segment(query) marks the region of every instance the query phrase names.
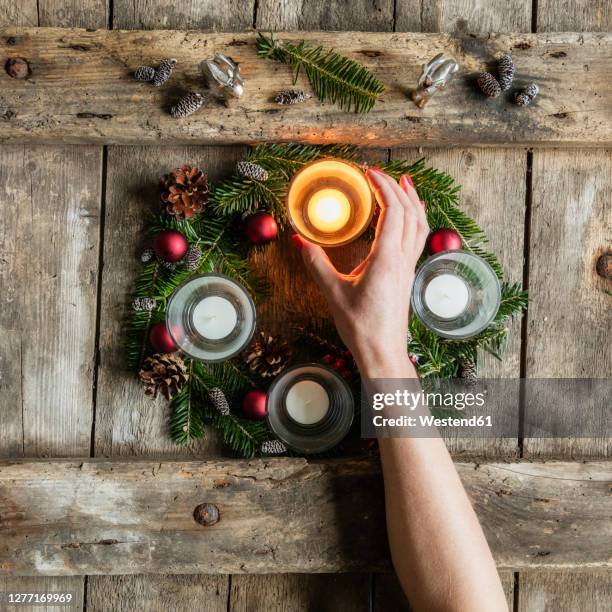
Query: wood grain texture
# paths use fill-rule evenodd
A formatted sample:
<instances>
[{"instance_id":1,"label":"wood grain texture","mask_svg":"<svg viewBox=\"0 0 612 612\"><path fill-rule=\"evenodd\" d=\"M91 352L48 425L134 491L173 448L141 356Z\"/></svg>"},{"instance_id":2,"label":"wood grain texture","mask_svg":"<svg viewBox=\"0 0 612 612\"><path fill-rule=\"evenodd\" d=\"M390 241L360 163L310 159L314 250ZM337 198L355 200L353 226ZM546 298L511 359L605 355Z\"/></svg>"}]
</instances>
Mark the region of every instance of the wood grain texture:
<instances>
[{"instance_id":1,"label":"wood grain texture","mask_svg":"<svg viewBox=\"0 0 612 612\"><path fill-rule=\"evenodd\" d=\"M607 0L538 0L537 7L537 32L554 32L574 30L579 31L610 31L612 27L612 4Z\"/></svg>"},{"instance_id":2,"label":"wood grain texture","mask_svg":"<svg viewBox=\"0 0 612 612\"><path fill-rule=\"evenodd\" d=\"M412 31L435 32L443 31L470 34L485 35L490 32L529 32L531 24L531 2L527 0L509 0L505 2L486 0L396 0L396 31Z\"/></svg>"},{"instance_id":3,"label":"wood grain texture","mask_svg":"<svg viewBox=\"0 0 612 612\"><path fill-rule=\"evenodd\" d=\"M92 420L92 391L94 356L94 338L99 232L101 150L88 147L30 147L12 146L0 148L0 194L4 215L0 230L2 257L0 265L0 328L0 371L3 413L0 423L0 438L7 445L0 453L42 457L88 455Z\"/></svg>"},{"instance_id":4,"label":"wood grain texture","mask_svg":"<svg viewBox=\"0 0 612 612\"><path fill-rule=\"evenodd\" d=\"M228 580L226 576L195 575L163 575L110 576L92 576L88 579L87 602L87 610L94 612L132 612L137 609L149 612L166 612L170 610L180 610L186 612L227 612Z\"/></svg>"},{"instance_id":5,"label":"wood grain texture","mask_svg":"<svg viewBox=\"0 0 612 612\"><path fill-rule=\"evenodd\" d=\"M148 30L153 29L187 29L210 30L226 30L235 31L248 29L253 26L254 10L254 0L234 0L230 3L222 2L215 0L176 0L170 3L151 0L113 0L113 28L118 29Z\"/></svg>"},{"instance_id":6,"label":"wood grain texture","mask_svg":"<svg viewBox=\"0 0 612 612\"><path fill-rule=\"evenodd\" d=\"M207 34L199 32L165 31L142 32L12 28L2 31L0 49L6 57L22 56L31 61L32 76L24 80L13 80L1 95L6 121L0 123L0 141L17 141L140 144L156 142L226 144L262 141L341 141L377 147L402 144L539 145L566 145L604 146L612 142L612 130L608 110L612 102L612 83L606 78L612 67L612 34L492 35L486 38L459 38L448 34L324 33L301 32L281 34L286 39L309 39L327 47L333 47L371 67L388 88L373 112L360 117L312 99L296 107L281 109L271 100L283 82L289 84L290 69L273 61L263 61L255 57L255 34ZM242 65L248 88L243 98L228 107L210 99L205 110L182 120L175 120L166 112L185 90L204 87L199 66L204 56L227 49ZM473 77L500 50L512 50L518 68L517 85L534 79L543 90L536 103L527 109L518 107L504 97L488 101L474 86ZM463 68L449 90L434 97L422 112L407 100L407 91L416 81L422 60L444 50L457 58ZM130 73L140 64L154 63L164 56L175 56L179 63L168 87L156 88L133 80ZM15 45L5 43L12 35ZM70 78L66 77L66 66L70 66ZM576 92L576 83L580 83L580 96Z\"/></svg>"},{"instance_id":7,"label":"wood grain texture","mask_svg":"<svg viewBox=\"0 0 612 612\"><path fill-rule=\"evenodd\" d=\"M0 576L0 610L10 612L17 610L25 612L70 612L83 610L83 585L84 581L82 577L70 576L22 576L18 577ZM61 605L46 605L42 604L34 605L29 604L11 605L7 603L8 593L45 593L72 594L72 600L68 603Z\"/></svg>"},{"instance_id":8,"label":"wood grain texture","mask_svg":"<svg viewBox=\"0 0 612 612\"><path fill-rule=\"evenodd\" d=\"M350 574L285 574L263 575L236 575L232 577L229 609L233 612L307 612L366 612L368 608L369 581L367 575Z\"/></svg>"},{"instance_id":9,"label":"wood grain texture","mask_svg":"<svg viewBox=\"0 0 612 612\"><path fill-rule=\"evenodd\" d=\"M257 8L257 18L256 27L271 31L280 30L290 31L299 30L343 31L348 30L379 31L392 31L394 22L394 0L332 0L328 1L294 0L279 2L275 0L259 0Z\"/></svg>"},{"instance_id":10,"label":"wood grain texture","mask_svg":"<svg viewBox=\"0 0 612 612\"><path fill-rule=\"evenodd\" d=\"M132 372L126 370L123 347L120 340L135 280L142 267L139 257L140 251L148 245L142 231L147 211L159 209L159 177L186 162L199 166L207 172L210 180L214 180L233 171L236 160L241 158L242 150L235 148L207 147L166 148L162 147L109 147L107 167L107 194L101 304L99 389L97 395L96 454L108 456L130 455L189 456L220 453L222 447L214 431L210 431L208 439L188 447L174 445L168 433L168 403L161 397L156 401L144 396L141 385Z\"/></svg>"},{"instance_id":11,"label":"wood grain texture","mask_svg":"<svg viewBox=\"0 0 612 612\"><path fill-rule=\"evenodd\" d=\"M300 458L276 460L183 462L155 461L73 461L39 462L17 461L0 463L0 574L29 575L127 574L132 573L235 573L371 571L388 569L389 563L384 526L382 480L377 463L370 460L341 460L312 463ZM609 549L611 500L609 494L609 463L574 463L456 464L500 569L610 567ZM212 527L201 528L193 519L194 506L206 502L218 505L221 520Z\"/></svg>"},{"instance_id":12,"label":"wood grain texture","mask_svg":"<svg viewBox=\"0 0 612 612\"><path fill-rule=\"evenodd\" d=\"M609 331L612 326L612 282L597 275L595 265L599 255L612 249L612 218L610 214L610 202L612 198L612 151L598 152L581 150L569 152L556 151L541 152L534 156L529 284L531 300L528 317L527 352L527 375L532 378L606 378L612 370L612 355L609 342ZM524 449L527 456L593 457L609 455L612 446L609 439L534 439L525 439ZM538 406L527 404L526 419Z\"/></svg>"},{"instance_id":13,"label":"wood grain texture","mask_svg":"<svg viewBox=\"0 0 612 612\"><path fill-rule=\"evenodd\" d=\"M519 599L518 612L573 612L579 610L584 610L590 612L609 612L611 608L612 596L612 585L609 572L568 572L556 573L537 571L531 571L520 574L521 580L521 587Z\"/></svg>"}]
</instances>

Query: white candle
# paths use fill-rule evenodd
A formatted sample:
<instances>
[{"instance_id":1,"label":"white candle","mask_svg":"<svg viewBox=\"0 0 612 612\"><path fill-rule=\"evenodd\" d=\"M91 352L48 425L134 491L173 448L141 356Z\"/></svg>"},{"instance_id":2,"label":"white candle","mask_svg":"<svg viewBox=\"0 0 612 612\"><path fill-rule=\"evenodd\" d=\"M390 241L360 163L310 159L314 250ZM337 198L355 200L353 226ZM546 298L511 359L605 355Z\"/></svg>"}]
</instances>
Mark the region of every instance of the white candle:
<instances>
[{"instance_id":1,"label":"white candle","mask_svg":"<svg viewBox=\"0 0 612 612\"><path fill-rule=\"evenodd\" d=\"M218 296L211 296L203 299L194 307L192 314L192 324L195 330L202 336L210 340L218 340L226 337L235 329L237 322L237 313L235 307L228 299Z\"/></svg>"},{"instance_id":2,"label":"white candle","mask_svg":"<svg viewBox=\"0 0 612 612\"><path fill-rule=\"evenodd\" d=\"M351 206L348 197L341 191L337 189L326 188L315 192L310 199L307 206L307 215L310 222L315 228L322 232L331 233L338 231L344 227L348 222L350 218Z\"/></svg>"},{"instance_id":3,"label":"white candle","mask_svg":"<svg viewBox=\"0 0 612 612\"><path fill-rule=\"evenodd\" d=\"M465 282L456 275L446 273L435 277L430 281L425 290L424 301L426 305L432 313L441 318L446 319L452 319L457 317L466 310L469 300L469 290Z\"/></svg>"},{"instance_id":4,"label":"white candle","mask_svg":"<svg viewBox=\"0 0 612 612\"><path fill-rule=\"evenodd\" d=\"M322 420L326 415L329 409L329 395L322 385L312 380L303 380L294 384L287 393L286 400L286 404L287 412L294 421L304 425L312 425Z\"/></svg>"}]
</instances>

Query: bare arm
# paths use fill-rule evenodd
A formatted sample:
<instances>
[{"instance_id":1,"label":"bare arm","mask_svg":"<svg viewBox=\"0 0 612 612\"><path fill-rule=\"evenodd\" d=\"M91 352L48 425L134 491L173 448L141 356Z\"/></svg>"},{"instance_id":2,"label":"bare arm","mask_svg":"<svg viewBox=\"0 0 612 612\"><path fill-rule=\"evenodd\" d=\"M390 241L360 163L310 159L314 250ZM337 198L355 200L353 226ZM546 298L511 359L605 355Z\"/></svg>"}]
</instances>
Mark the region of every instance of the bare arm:
<instances>
[{"instance_id":1,"label":"bare arm","mask_svg":"<svg viewBox=\"0 0 612 612\"><path fill-rule=\"evenodd\" d=\"M394 567L414 610L489 612L507 611L507 605L493 559L481 528L443 441L438 438L395 438L379 440L384 477L388 534ZM371 168L366 175L382 209L377 229L377 236L369 256L348 276L337 272L321 248L294 237L307 265L326 297L341 336L353 354L364 378L392 378L415 379L417 375L405 352L410 295L416 262L423 249L428 232L425 214L409 178L403 177L399 187L392 178L377 170Z\"/></svg>"}]
</instances>

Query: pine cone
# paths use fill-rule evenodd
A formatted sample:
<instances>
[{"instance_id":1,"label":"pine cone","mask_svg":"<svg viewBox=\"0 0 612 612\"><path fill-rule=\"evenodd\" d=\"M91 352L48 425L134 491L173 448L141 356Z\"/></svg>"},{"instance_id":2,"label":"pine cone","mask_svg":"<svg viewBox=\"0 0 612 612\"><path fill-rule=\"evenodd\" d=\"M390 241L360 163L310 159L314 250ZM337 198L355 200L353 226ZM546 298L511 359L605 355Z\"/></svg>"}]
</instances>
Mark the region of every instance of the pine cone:
<instances>
[{"instance_id":1,"label":"pine cone","mask_svg":"<svg viewBox=\"0 0 612 612\"><path fill-rule=\"evenodd\" d=\"M498 61L498 79L501 91L505 91L509 89L512 83L514 77L515 69L514 63L511 56L508 54L503 54Z\"/></svg>"},{"instance_id":2,"label":"pine cone","mask_svg":"<svg viewBox=\"0 0 612 612\"><path fill-rule=\"evenodd\" d=\"M140 259L142 263L147 263L153 260L155 256L154 250L149 248L144 250L143 250L140 256Z\"/></svg>"},{"instance_id":3,"label":"pine cone","mask_svg":"<svg viewBox=\"0 0 612 612\"><path fill-rule=\"evenodd\" d=\"M261 444L260 451L261 455L280 455L286 453L288 449L287 448L284 443L279 440L274 439L265 441Z\"/></svg>"},{"instance_id":4,"label":"pine cone","mask_svg":"<svg viewBox=\"0 0 612 612\"><path fill-rule=\"evenodd\" d=\"M464 380L467 385L472 386L476 384L478 380L477 375L477 371L476 364L470 361L463 364L460 369L460 377Z\"/></svg>"},{"instance_id":5,"label":"pine cone","mask_svg":"<svg viewBox=\"0 0 612 612\"><path fill-rule=\"evenodd\" d=\"M180 169L176 169L171 173L162 177L160 181L161 201L168 213L180 219L186 219L202 211L207 200L209 188L206 175L198 168L185 164Z\"/></svg>"},{"instance_id":6,"label":"pine cone","mask_svg":"<svg viewBox=\"0 0 612 612\"><path fill-rule=\"evenodd\" d=\"M181 357L174 353L169 353L165 354L156 354L146 359L139 373L139 378L144 385L146 395L156 398L159 392L168 400L174 396L188 380L188 375L187 368Z\"/></svg>"},{"instance_id":7,"label":"pine cone","mask_svg":"<svg viewBox=\"0 0 612 612\"><path fill-rule=\"evenodd\" d=\"M154 298L146 297L136 297L132 302L132 307L134 311L147 311L151 312L155 308L156 304L156 300Z\"/></svg>"},{"instance_id":8,"label":"pine cone","mask_svg":"<svg viewBox=\"0 0 612 612\"><path fill-rule=\"evenodd\" d=\"M177 263L163 260L159 259L159 265L163 268L168 271L174 271L177 267Z\"/></svg>"},{"instance_id":9,"label":"pine cone","mask_svg":"<svg viewBox=\"0 0 612 612\"><path fill-rule=\"evenodd\" d=\"M535 83L531 83L521 91L516 93L515 97L515 101L517 105L522 106L528 106L539 93L539 87Z\"/></svg>"},{"instance_id":10,"label":"pine cone","mask_svg":"<svg viewBox=\"0 0 612 612\"><path fill-rule=\"evenodd\" d=\"M288 364L292 356L292 352L289 346L286 342L280 340L280 336L272 336L262 331L251 345L249 349L245 360L251 370L264 378L272 377L278 375Z\"/></svg>"},{"instance_id":11,"label":"pine cone","mask_svg":"<svg viewBox=\"0 0 612 612\"><path fill-rule=\"evenodd\" d=\"M494 76L489 73L481 73L479 76L477 81L478 85L484 94L488 97L494 98L500 95L501 92L501 88L497 80Z\"/></svg>"},{"instance_id":12,"label":"pine cone","mask_svg":"<svg viewBox=\"0 0 612 612\"><path fill-rule=\"evenodd\" d=\"M197 245L193 245L189 247L189 248L183 260L184 264L187 269L191 271L195 271L199 265L202 254L201 248Z\"/></svg>"},{"instance_id":13,"label":"pine cone","mask_svg":"<svg viewBox=\"0 0 612 612\"><path fill-rule=\"evenodd\" d=\"M246 161L239 161L236 166L236 171L239 175L252 180L263 182L267 181L269 176L267 171L259 165L255 163Z\"/></svg>"},{"instance_id":14,"label":"pine cone","mask_svg":"<svg viewBox=\"0 0 612 612\"><path fill-rule=\"evenodd\" d=\"M141 81L149 82L153 81L156 72L154 68L147 66L139 66L134 73L134 79Z\"/></svg>"},{"instance_id":15,"label":"pine cone","mask_svg":"<svg viewBox=\"0 0 612 612\"><path fill-rule=\"evenodd\" d=\"M208 396L210 401L214 407L221 415L226 416L230 414L230 407L224 392L220 388L216 387L208 391Z\"/></svg>"},{"instance_id":16,"label":"pine cone","mask_svg":"<svg viewBox=\"0 0 612 612\"><path fill-rule=\"evenodd\" d=\"M280 105L291 105L303 102L312 96L301 90L284 90L277 93L274 99L275 102Z\"/></svg>"},{"instance_id":17,"label":"pine cone","mask_svg":"<svg viewBox=\"0 0 612 612\"><path fill-rule=\"evenodd\" d=\"M531 83L524 89L524 93L532 100L539 94L539 88L536 83Z\"/></svg>"},{"instance_id":18,"label":"pine cone","mask_svg":"<svg viewBox=\"0 0 612 612\"><path fill-rule=\"evenodd\" d=\"M160 64L155 73L152 83L154 86L158 87L162 85L169 79L176 64L178 60L174 59L163 59Z\"/></svg>"},{"instance_id":19,"label":"pine cone","mask_svg":"<svg viewBox=\"0 0 612 612\"><path fill-rule=\"evenodd\" d=\"M181 98L175 106L171 107L170 113L173 118L184 118L192 114L201 108L204 102L204 98L200 93L191 91Z\"/></svg>"}]
</instances>

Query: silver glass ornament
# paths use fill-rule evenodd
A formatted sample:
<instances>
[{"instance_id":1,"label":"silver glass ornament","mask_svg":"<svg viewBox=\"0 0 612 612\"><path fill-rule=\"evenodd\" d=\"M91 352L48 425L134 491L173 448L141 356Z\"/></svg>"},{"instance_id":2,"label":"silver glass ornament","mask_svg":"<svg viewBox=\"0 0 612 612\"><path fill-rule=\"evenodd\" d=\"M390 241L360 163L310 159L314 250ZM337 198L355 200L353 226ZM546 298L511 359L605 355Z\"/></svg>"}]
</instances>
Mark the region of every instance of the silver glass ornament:
<instances>
[{"instance_id":1,"label":"silver glass ornament","mask_svg":"<svg viewBox=\"0 0 612 612\"><path fill-rule=\"evenodd\" d=\"M231 58L220 53L216 53L214 58L205 60L202 66L204 73L225 93L233 96L239 98L243 95L244 89L244 82L240 74L240 68L238 63L234 62Z\"/></svg>"},{"instance_id":2,"label":"silver glass ornament","mask_svg":"<svg viewBox=\"0 0 612 612\"><path fill-rule=\"evenodd\" d=\"M422 65L422 72L418 82L417 87L412 93L412 99L419 108L423 108L432 96L439 90L443 90L450 81L459 68L458 63L453 59L448 57L443 54L438 54L429 63Z\"/></svg>"}]
</instances>

